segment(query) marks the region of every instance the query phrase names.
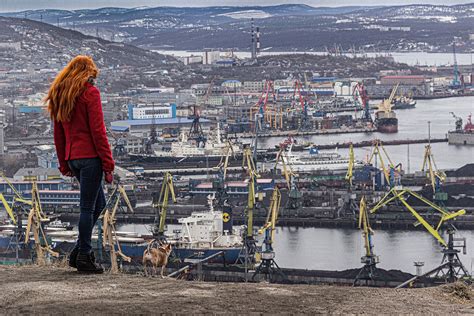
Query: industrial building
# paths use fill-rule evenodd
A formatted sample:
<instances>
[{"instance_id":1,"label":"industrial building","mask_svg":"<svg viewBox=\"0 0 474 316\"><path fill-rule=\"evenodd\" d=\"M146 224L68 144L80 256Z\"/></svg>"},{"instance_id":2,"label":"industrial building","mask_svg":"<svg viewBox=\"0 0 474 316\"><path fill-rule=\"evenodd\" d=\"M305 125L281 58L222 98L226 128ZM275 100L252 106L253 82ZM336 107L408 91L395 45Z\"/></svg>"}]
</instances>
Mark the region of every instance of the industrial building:
<instances>
[{"instance_id":1,"label":"industrial building","mask_svg":"<svg viewBox=\"0 0 474 316\"><path fill-rule=\"evenodd\" d=\"M148 137L153 126L159 134L165 130L169 128L179 128L183 129L190 128L193 121L192 119L176 117L177 118L168 118L152 120L153 119L127 120L122 120L111 122L111 127L112 131L117 132L125 132L138 137ZM199 120L204 128L209 127L216 124L214 122L204 119Z\"/></svg>"},{"instance_id":2,"label":"industrial building","mask_svg":"<svg viewBox=\"0 0 474 316\"><path fill-rule=\"evenodd\" d=\"M175 103L167 105L158 105L140 104L136 105L130 104L128 106L128 116L129 120L151 119L156 118L154 119L175 118L176 116L176 105Z\"/></svg>"}]
</instances>

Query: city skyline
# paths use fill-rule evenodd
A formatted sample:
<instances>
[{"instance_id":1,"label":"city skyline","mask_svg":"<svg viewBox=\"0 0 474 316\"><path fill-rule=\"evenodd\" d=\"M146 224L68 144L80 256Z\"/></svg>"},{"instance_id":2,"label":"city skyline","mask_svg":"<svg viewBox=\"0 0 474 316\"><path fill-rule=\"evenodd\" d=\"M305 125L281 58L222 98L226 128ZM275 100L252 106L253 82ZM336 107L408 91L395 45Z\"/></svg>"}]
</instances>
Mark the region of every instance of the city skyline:
<instances>
[{"instance_id":1,"label":"city skyline","mask_svg":"<svg viewBox=\"0 0 474 316\"><path fill-rule=\"evenodd\" d=\"M63 9L67 10L88 9L93 9L105 7L138 7L142 6L153 7L167 6L180 7L229 6L265 6L285 4L306 4L315 7L324 7L353 6L355 2L348 0L306 0L296 1L262 0L258 2L245 0L244 1L226 0L194 0L191 5L189 1L181 0L176 0L171 3L163 1L129 0L98 0L94 1L86 0L78 2L55 0L0 0L0 12L10 12L27 10L46 9ZM356 5L367 6L387 6L396 5L425 4L446 5L446 1L438 0L420 0L416 1L410 0L395 0L391 1L385 0L368 0ZM459 0L457 1L452 1L449 5L472 3L472 0Z\"/></svg>"}]
</instances>

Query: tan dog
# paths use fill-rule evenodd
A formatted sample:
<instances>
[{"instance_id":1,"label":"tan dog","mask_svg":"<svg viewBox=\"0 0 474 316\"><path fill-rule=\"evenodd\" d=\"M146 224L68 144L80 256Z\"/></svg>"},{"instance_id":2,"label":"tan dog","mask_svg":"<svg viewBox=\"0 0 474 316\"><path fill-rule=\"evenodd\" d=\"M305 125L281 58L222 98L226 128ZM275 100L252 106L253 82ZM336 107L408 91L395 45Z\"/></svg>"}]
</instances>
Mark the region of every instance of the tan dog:
<instances>
[{"instance_id":1,"label":"tan dog","mask_svg":"<svg viewBox=\"0 0 474 316\"><path fill-rule=\"evenodd\" d=\"M156 275L156 271L157 267L161 267L161 272L160 274L163 279L163 275L164 269L167 265L169 256L172 250L171 244L163 244L158 241L159 247L157 248L153 247L157 240L154 240L149 243L147 248L143 254L143 263L145 276L149 275L148 274L147 269L147 265L149 262L153 269L153 274Z\"/></svg>"}]
</instances>

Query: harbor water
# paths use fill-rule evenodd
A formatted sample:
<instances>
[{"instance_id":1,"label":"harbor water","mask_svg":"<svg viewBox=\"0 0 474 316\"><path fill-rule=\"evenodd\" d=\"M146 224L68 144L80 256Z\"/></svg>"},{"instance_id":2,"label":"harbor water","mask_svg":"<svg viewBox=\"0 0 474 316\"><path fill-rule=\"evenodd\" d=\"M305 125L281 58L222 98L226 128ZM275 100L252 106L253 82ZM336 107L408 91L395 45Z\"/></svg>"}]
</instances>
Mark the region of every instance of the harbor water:
<instances>
[{"instance_id":1,"label":"harbor water","mask_svg":"<svg viewBox=\"0 0 474 316\"><path fill-rule=\"evenodd\" d=\"M303 227L278 227L275 236L274 248L276 253L276 260L279 266L289 268L325 270L342 270L361 267L361 258L364 254L364 246L361 231L356 229L343 229ZM414 262L425 262L424 271L431 269L440 264L443 256L441 252L442 248L434 238L420 226L415 230L375 230L373 241L375 254L380 257L379 268L400 270L415 274ZM455 237L465 237L467 244L467 255L463 254L461 249L460 257L463 263L470 272L474 263L474 231L458 231ZM119 231L133 231L143 234L149 234L151 230L151 225L135 224L126 224L119 227ZM178 229L180 225L168 225L169 230Z\"/></svg>"},{"instance_id":2,"label":"harbor water","mask_svg":"<svg viewBox=\"0 0 474 316\"><path fill-rule=\"evenodd\" d=\"M278 227L274 245L277 263L283 267L292 268L332 270L340 270L361 267L360 259L364 252L361 231L354 229L310 228ZM296 139L308 140L318 144L340 143L349 141L356 142L378 138L384 140L419 139L428 137L428 121L430 121L430 133L433 138L444 138L448 131L453 129L455 120L450 112L454 113L465 121L468 115L474 112L474 96L431 100L419 100L415 109L397 110L399 122L399 132L395 134L348 134L304 137ZM419 227L415 230L377 230L374 237L375 253L381 257L379 267L386 269L398 269L415 274L414 261L421 261L425 263L424 272L440 264L442 257L441 248L438 243L429 233ZM474 146L457 146L444 143L433 143L432 148L438 167L446 169L461 167L465 164L474 162ZM406 170L413 172L421 169L425 144L414 144L409 146L409 158L408 160L408 145L387 146L386 148L394 163L401 162ZM474 261L474 231L460 231L456 237L467 237L467 255L460 256L469 272ZM120 226L120 230L142 233L150 233L150 227L142 224L129 224ZM356 159L363 159L370 153L370 148L355 148ZM271 147L281 142L282 138L262 139L261 145ZM338 149L341 154L347 154L347 149ZM169 230L180 226L170 225Z\"/></svg>"},{"instance_id":3,"label":"harbor water","mask_svg":"<svg viewBox=\"0 0 474 316\"><path fill-rule=\"evenodd\" d=\"M412 66L419 65L428 65L432 66L453 65L453 57L452 53L440 53L418 52L382 52L376 53L372 52L368 52L363 54L356 54L357 57L364 56L370 57L387 56L392 57L396 62L405 63ZM275 51L262 51L259 56L271 56L275 55L298 54L327 55L327 52L322 52L306 51L302 52L298 51L283 51L279 52ZM198 51L172 50L153 50L156 52L177 57L183 57L193 55L202 55L202 52ZM466 53L458 53L456 54L458 65L471 65L473 60L472 58L472 54ZM239 58L251 58L251 52L241 51L233 51L234 55ZM344 55L351 57L354 56L351 52Z\"/></svg>"},{"instance_id":4,"label":"harbor water","mask_svg":"<svg viewBox=\"0 0 474 316\"><path fill-rule=\"evenodd\" d=\"M415 109L396 110L399 124L399 132L394 134L370 133L336 134L332 135L296 137L297 140L310 141L317 145L350 142L355 143L368 140L379 139L383 141L392 140L419 139L428 139L428 122L430 122L430 134L432 138L445 138L449 130L454 130L455 120L450 112L454 112L458 116L462 118L465 124L468 115L474 112L474 97L470 97L462 97L427 100L418 100ZM458 146L445 143L433 143L432 149L438 168L447 169L459 168L465 164L474 162L474 146ZM425 144L387 146L386 150L395 164L402 163L405 170L413 172L421 169L424 154ZM370 147L354 149L356 158L364 161L371 152ZM283 141L283 138L268 138L261 140L262 146L271 147ZM349 149L338 149L339 154L347 155Z\"/></svg>"}]
</instances>

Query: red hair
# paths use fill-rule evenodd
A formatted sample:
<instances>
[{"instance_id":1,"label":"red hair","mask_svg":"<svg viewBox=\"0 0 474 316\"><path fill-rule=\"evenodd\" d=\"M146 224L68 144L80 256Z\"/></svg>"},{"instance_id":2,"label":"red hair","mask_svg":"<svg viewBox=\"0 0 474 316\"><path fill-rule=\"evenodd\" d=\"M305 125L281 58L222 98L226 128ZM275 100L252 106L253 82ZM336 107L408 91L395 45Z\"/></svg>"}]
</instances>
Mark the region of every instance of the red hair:
<instances>
[{"instance_id":1,"label":"red hair","mask_svg":"<svg viewBox=\"0 0 474 316\"><path fill-rule=\"evenodd\" d=\"M48 102L48 111L52 120L57 121L69 121L77 98L84 92L86 83L91 77L96 78L99 72L97 67L91 57L87 56L78 55L69 62L67 66L62 69L52 83L44 102Z\"/></svg>"}]
</instances>

